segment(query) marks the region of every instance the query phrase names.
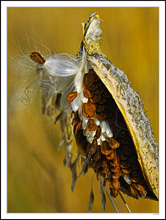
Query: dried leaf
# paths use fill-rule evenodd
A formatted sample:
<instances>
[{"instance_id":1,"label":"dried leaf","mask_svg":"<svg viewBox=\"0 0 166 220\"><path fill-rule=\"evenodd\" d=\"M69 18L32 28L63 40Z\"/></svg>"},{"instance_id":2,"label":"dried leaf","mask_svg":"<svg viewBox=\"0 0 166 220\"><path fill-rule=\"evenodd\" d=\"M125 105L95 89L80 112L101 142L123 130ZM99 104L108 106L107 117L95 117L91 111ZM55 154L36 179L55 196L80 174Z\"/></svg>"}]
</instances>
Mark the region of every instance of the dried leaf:
<instances>
[{"instance_id":1,"label":"dried leaf","mask_svg":"<svg viewBox=\"0 0 166 220\"><path fill-rule=\"evenodd\" d=\"M84 171L84 175L83 173L84 176L87 172L89 167L87 161L86 163Z\"/></svg>"},{"instance_id":2,"label":"dried leaf","mask_svg":"<svg viewBox=\"0 0 166 220\"><path fill-rule=\"evenodd\" d=\"M84 165L84 171L83 169L84 174L83 174L84 176L87 172L89 167L87 162L86 157L83 157L82 155L81 159L81 163L83 167Z\"/></svg>"},{"instance_id":3,"label":"dried leaf","mask_svg":"<svg viewBox=\"0 0 166 220\"><path fill-rule=\"evenodd\" d=\"M55 125L58 120L59 120L63 113L63 111L61 111L61 113L55 118L54 123Z\"/></svg>"},{"instance_id":4,"label":"dried leaf","mask_svg":"<svg viewBox=\"0 0 166 220\"><path fill-rule=\"evenodd\" d=\"M77 157L73 162L70 167L70 169L72 173L72 179L71 190L73 193L75 185L77 177L76 171L77 159L78 161Z\"/></svg>"},{"instance_id":5,"label":"dried leaf","mask_svg":"<svg viewBox=\"0 0 166 220\"><path fill-rule=\"evenodd\" d=\"M72 145L74 143L70 142L69 142L65 144L65 151L66 163L69 168L71 166L71 162L72 156L73 155L71 151Z\"/></svg>"},{"instance_id":6,"label":"dried leaf","mask_svg":"<svg viewBox=\"0 0 166 220\"><path fill-rule=\"evenodd\" d=\"M101 181L100 182L100 189L101 203L102 207L105 212L106 198L105 194L103 190L103 185Z\"/></svg>"},{"instance_id":7,"label":"dried leaf","mask_svg":"<svg viewBox=\"0 0 166 220\"><path fill-rule=\"evenodd\" d=\"M89 199L88 204L88 211L91 212L93 203L94 202L94 198L93 189L91 188Z\"/></svg>"},{"instance_id":8,"label":"dried leaf","mask_svg":"<svg viewBox=\"0 0 166 220\"><path fill-rule=\"evenodd\" d=\"M88 169L88 167L89 167L87 162L86 157L83 157L82 155L81 160L82 167L84 167L83 172L84 172L83 176L84 175L87 173Z\"/></svg>"},{"instance_id":9,"label":"dried leaf","mask_svg":"<svg viewBox=\"0 0 166 220\"><path fill-rule=\"evenodd\" d=\"M77 178L80 177L83 172L85 173L82 175L85 175L88 169L88 164L85 160L82 164L82 168L77 177Z\"/></svg>"},{"instance_id":10,"label":"dried leaf","mask_svg":"<svg viewBox=\"0 0 166 220\"><path fill-rule=\"evenodd\" d=\"M58 147L58 151L60 151L61 148L64 144L64 139L62 138L59 143Z\"/></svg>"}]
</instances>

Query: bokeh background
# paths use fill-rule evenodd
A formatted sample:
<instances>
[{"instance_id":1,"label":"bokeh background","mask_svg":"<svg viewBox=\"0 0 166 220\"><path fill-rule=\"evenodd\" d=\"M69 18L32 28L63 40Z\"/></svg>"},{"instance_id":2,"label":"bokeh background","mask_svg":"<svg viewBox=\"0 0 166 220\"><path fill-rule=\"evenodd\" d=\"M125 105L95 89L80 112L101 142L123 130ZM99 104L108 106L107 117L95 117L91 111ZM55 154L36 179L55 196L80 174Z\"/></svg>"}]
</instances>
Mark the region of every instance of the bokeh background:
<instances>
[{"instance_id":1,"label":"bokeh background","mask_svg":"<svg viewBox=\"0 0 166 220\"><path fill-rule=\"evenodd\" d=\"M7 170L8 190L7 194L8 202L7 204L8 212L18 213L27 212L48 212L52 213L63 212L88 212L88 202L91 186L93 187L95 197L92 212L103 212L100 198L99 183L96 179L93 170L89 170L85 176L82 176L77 180L74 192L71 192L71 184L72 180L70 170L64 166L63 161L65 154L64 149L57 150L61 134L59 128L59 124L54 125L53 120L42 116L41 109L40 89L38 88L34 64L29 58L29 54L33 51L41 52L42 55L52 53L69 53L74 55L78 52L82 38L82 28L81 23L87 21L90 14L98 11L102 20L101 24L104 40L103 51L108 57L117 67L125 72L133 87L139 94L144 103L145 108L148 112L157 143L159 139L158 113L159 109L158 101L159 93L159 8L106 8L19 8L15 7L7 9L8 41L8 123ZM147 199L142 199L136 200L124 195L125 198L132 212L152 213L159 211L158 202ZM106 208L106 212L115 212L107 196ZM121 212L127 212L120 198L116 198ZM73 152L77 152L76 146L73 146Z\"/></svg>"}]
</instances>

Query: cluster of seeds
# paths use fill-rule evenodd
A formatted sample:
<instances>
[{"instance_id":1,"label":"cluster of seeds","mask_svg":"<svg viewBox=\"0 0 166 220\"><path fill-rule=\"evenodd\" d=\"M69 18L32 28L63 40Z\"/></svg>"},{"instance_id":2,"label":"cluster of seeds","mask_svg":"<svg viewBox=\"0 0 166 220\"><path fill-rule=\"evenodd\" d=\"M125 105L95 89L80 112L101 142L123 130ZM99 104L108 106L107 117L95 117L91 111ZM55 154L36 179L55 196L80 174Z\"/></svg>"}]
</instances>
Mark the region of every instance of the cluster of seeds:
<instances>
[{"instance_id":1,"label":"cluster of seeds","mask_svg":"<svg viewBox=\"0 0 166 220\"><path fill-rule=\"evenodd\" d=\"M115 197L118 195L122 177L131 195L136 198L145 197L147 193L146 189L147 187L143 177L136 152L132 140L125 123L124 119L110 93L96 74L93 69L90 69L76 85L76 90L76 91L70 93L67 100L68 104L71 104L74 116L72 123L74 127L74 134L78 145L80 145L83 150L90 165L97 174L104 176L104 185L108 179L109 181L111 195ZM82 89L77 90L77 84L80 88L80 83L82 84Z\"/></svg>"},{"instance_id":2,"label":"cluster of seeds","mask_svg":"<svg viewBox=\"0 0 166 220\"><path fill-rule=\"evenodd\" d=\"M130 193L134 198L144 197L148 194L150 194L150 190L145 182L134 146L133 142L122 115L117 106L110 93L96 74L93 69L90 69L88 73L80 76L75 82L76 91L69 93L67 100L68 104L71 104L74 116L72 123L74 128L74 133L77 144L80 148L81 153L85 154L90 166L93 167L94 171L103 175L104 177L104 185L108 179L110 183L110 192L112 196L116 197L118 194L120 186L125 186ZM44 64L46 62L41 55L36 52L32 52L30 56L34 61L40 64ZM59 106L61 95L59 92L56 98L56 105ZM45 93L44 91L42 98L44 102L43 106L45 106ZM55 119L55 123L62 113Z\"/></svg>"}]
</instances>

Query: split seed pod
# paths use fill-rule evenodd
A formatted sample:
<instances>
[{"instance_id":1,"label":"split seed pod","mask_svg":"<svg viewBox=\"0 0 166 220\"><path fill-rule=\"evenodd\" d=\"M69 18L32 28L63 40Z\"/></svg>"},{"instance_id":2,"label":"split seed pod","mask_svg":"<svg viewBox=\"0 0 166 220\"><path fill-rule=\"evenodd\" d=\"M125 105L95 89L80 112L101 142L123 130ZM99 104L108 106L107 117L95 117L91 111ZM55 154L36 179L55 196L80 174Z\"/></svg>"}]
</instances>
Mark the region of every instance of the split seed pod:
<instances>
[{"instance_id":1,"label":"split seed pod","mask_svg":"<svg viewBox=\"0 0 166 220\"><path fill-rule=\"evenodd\" d=\"M31 53L31 58L38 63L38 67L41 71L41 78L50 82L51 88L45 87L41 84L43 92L42 100L44 108L49 109L51 96L57 96L58 100L55 101L54 107L62 112L60 119L61 127L63 134L63 141L66 149L68 165L70 166L72 137L74 134L78 148L82 155L86 156L89 166L91 166L97 174L101 174L104 178L105 183L108 181L110 185L110 194L116 198L120 190L134 198L145 197L158 200L158 184L159 180L158 173L159 166L158 153L158 149L150 123L148 119L141 100L138 94L132 89L131 84L124 73L112 64L103 53L101 49L102 37L102 31L100 27L100 18L97 12L90 15L89 19L83 26L83 38L79 52L77 56L65 54L57 54L52 56L47 59L43 59L42 56L35 52Z\"/></svg>"},{"instance_id":2,"label":"split seed pod","mask_svg":"<svg viewBox=\"0 0 166 220\"><path fill-rule=\"evenodd\" d=\"M84 31L83 44L87 52L87 58L92 66L92 67L101 80L112 96L121 113L122 114L133 141L137 154L139 163L144 177L147 184L158 199L159 191L158 185L159 181L159 166L158 149L150 123L148 119L141 100L138 94L132 89L131 85L123 71L120 70L110 63L106 56L102 53L100 44L101 36L101 30L99 26L100 19L98 13L91 15L84 27Z\"/></svg>"}]
</instances>

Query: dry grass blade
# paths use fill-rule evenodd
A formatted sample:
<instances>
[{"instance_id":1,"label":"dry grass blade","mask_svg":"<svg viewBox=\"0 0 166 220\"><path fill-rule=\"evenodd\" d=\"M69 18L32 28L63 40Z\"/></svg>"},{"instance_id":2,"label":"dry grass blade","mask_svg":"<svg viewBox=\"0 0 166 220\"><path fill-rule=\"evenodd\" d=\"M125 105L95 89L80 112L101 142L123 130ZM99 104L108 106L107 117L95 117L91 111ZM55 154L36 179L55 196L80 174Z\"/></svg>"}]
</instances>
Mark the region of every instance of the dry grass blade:
<instances>
[{"instance_id":1,"label":"dry grass blade","mask_svg":"<svg viewBox=\"0 0 166 220\"><path fill-rule=\"evenodd\" d=\"M92 187L91 189L88 203L88 211L91 212L93 203L94 201L94 195Z\"/></svg>"}]
</instances>

